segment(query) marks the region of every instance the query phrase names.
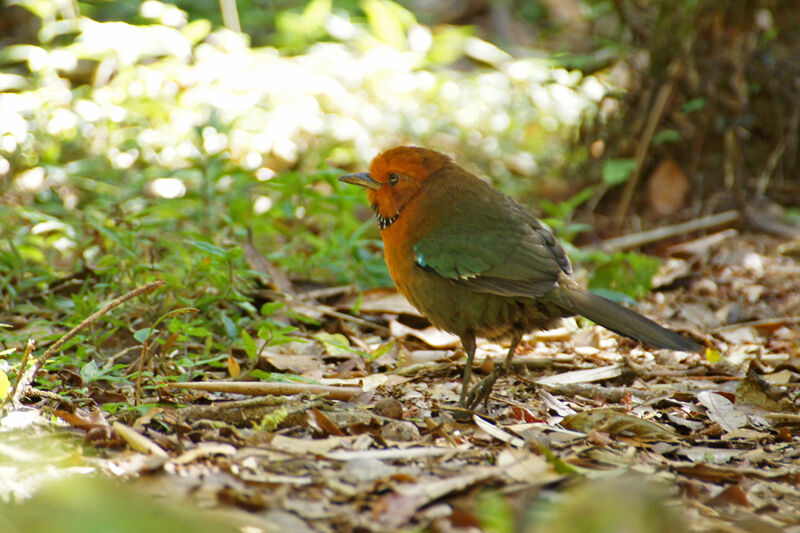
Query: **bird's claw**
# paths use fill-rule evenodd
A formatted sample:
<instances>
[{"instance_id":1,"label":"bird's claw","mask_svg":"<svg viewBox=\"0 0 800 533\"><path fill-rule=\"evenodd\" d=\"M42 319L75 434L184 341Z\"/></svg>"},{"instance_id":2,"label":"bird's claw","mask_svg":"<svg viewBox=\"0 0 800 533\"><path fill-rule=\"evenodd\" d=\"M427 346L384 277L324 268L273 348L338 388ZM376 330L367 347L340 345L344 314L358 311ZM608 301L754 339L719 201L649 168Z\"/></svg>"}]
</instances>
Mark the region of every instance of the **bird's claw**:
<instances>
[{"instance_id":1,"label":"bird's claw","mask_svg":"<svg viewBox=\"0 0 800 533\"><path fill-rule=\"evenodd\" d=\"M489 374L485 377L473 387L469 391L467 395L463 406L468 409L471 410L475 409L479 404L488 399L494 385L497 380L504 372L503 366L498 366Z\"/></svg>"}]
</instances>

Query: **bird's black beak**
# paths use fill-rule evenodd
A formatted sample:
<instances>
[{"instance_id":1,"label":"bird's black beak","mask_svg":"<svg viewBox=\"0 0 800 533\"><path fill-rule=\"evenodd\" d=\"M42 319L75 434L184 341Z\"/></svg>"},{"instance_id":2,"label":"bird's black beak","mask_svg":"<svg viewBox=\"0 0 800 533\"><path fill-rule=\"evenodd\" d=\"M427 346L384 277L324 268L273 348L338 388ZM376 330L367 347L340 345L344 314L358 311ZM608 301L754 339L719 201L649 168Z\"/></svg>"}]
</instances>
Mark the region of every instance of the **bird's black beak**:
<instances>
[{"instance_id":1,"label":"bird's black beak","mask_svg":"<svg viewBox=\"0 0 800 533\"><path fill-rule=\"evenodd\" d=\"M370 174L366 172L349 174L337 178L341 181L352 184L371 189L376 190L381 187L381 183L378 182L371 178Z\"/></svg>"}]
</instances>

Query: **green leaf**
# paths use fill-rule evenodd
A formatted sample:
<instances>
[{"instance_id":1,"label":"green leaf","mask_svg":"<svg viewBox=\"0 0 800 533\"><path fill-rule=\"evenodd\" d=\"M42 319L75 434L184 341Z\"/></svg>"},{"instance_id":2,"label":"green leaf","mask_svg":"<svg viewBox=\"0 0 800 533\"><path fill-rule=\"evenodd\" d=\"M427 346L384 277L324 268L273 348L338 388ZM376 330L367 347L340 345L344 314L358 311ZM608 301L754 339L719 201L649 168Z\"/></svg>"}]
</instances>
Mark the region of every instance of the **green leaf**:
<instances>
[{"instance_id":1,"label":"green leaf","mask_svg":"<svg viewBox=\"0 0 800 533\"><path fill-rule=\"evenodd\" d=\"M358 315L362 304L363 304L363 300L364 294L361 290L358 294L356 299L351 308L351 311L354 315Z\"/></svg>"},{"instance_id":2,"label":"green leaf","mask_svg":"<svg viewBox=\"0 0 800 533\"><path fill-rule=\"evenodd\" d=\"M242 329L241 334L244 348L247 355L251 360L255 360L257 356L257 349L255 341L245 329Z\"/></svg>"},{"instance_id":3,"label":"green leaf","mask_svg":"<svg viewBox=\"0 0 800 533\"><path fill-rule=\"evenodd\" d=\"M95 362L92 360L87 363L81 367L80 375L84 382L91 382L102 376L102 372L98 368Z\"/></svg>"},{"instance_id":4,"label":"green leaf","mask_svg":"<svg viewBox=\"0 0 800 533\"><path fill-rule=\"evenodd\" d=\"M379 346L377 349L370 353L367 359L373 361L379 358L387 353L394 347L396 343L396 338L390 341Z\"/></svg>"},{"instance_id":5,"label":"green leaf","mask_svg":"<svg viewBox=\"0 0 800 533\"><path fill-rule=\"evenodd\" d=\"M623 159L610 159L605 161L602 168L601 175L603 183L609 186L614 186L625 182L630 176L636 166L635 160L628 158Z\"/></svg>"},{"instance_id":6,"label":"green leaf","mask_svg":"<svg viewBox=\"0 0 800 533\"><path fill-rule=\"evenodd\" d=\"M329 355L338 356L352 355L353 353L357 353L350 346L349 340L343 335L338 333L334 334L323 332L314 336L321 343L322 343Z\"/></svg>"},{"instance_id":7,"label":"green leaf","mask_svg":"<svg viewBox=\"0 0 800 533\"><path fill-rule=\"evenodd\" d=\"M305 314L296 311L288 310L286 313L286 315L304 324L319 326L321 325L321 322L315 318Z\"/></svg>"},{"instance_id":8,"label":"green leaf","mask_svg":"<svg viewBox=\"0 0 800 533\"><path fill-rule=\"evenodd\" d=\"M227 336L231 339L236 339L238 335L237 328L233 321L224 312L220 314L223 327L225 329Z\"/></svg>"},{"instance_id":9,"label":"green leaf","mask_svg":"<svg viewBox=\"0 0 800 533\"><path fill-rule=\"evenodd\" d=\"M284 302L267 302L262 305L260 309L260 314L265 316L269 316L286 305Z\"/></svg>"},{"instance_id":10,"label":"green leaf","mask_svg":"<svg viewBox=\"0 0 800 533\"><path fill-rule=\"evenodd\" d=\"M243 249L240 247L236 246L231 248L226 251L226 258L230 260L234 260L237 259L243 255Z\"/></svg>"},{"instance_id":11,"label":"green leaf","mask_svg":"<svg viewBox=\"0 0 800 533\"><path fill-rule=\"evenodd\" d=\"M682 136L678 130L672 129L664 129L655 133L652 139L652 144L655 145L671 142L677 142L682 140Z\"/></svg>"},{"instance_id":12,"label":"green leaf","mask_svg":"<svg viewBox=\"0 0 800 533\"><path fill-rule=\"evenodd\" d=\"M694 112L699 111L705 108L707 104L705 98L700 97L688 101L681 106L681 111L685 113L690 113Z\"/></svg>"},{"instance_id":13,"label":"green leaf","mask_svg":"<svg viewBox=\"0 0 800 533\"><path fill-rule=\"evenodd\" d=\"M141 343L145 342L151 334L152 331L154 333L158 331L151 328L143 328L134 332L133 335L134 339Z\"/></svg>"},{"instance_id":14,"label":"green leaf","mask_svg":"<svg viewBox=\"0 0 800 533\"><path fill-rule=\"evenodd\" d=\"M604 288L596 288L591 290L591 292L599 296L601 296L617 303L623 303L631 305L635 305L638 301L627 294L622 292Z\"/></svg>"},{"instance_id":15,"label":"green leaf","mask_svg":"<svg viewBox=\"0 0 800 533\"><path fill-rule=\"evenodd\" d=\"M539 450L542 454L547 462L551 464L555 470L557 474L568 475L578 474L580 470L563 460L548 448L540 445Z\"/></svg>"},{"instance_id":16,"label":"green leaf","mask_svg":"<svg viewBox=\"0 0 800 533\"><path fill-rule=\"evenodd\" d=\"M192 246L200 250L221 258L227 258L227 252L223 249L212 244L207 242L195 240L187 240L186 242Z\"/></svg>"},{"instance_id":17,"label":"green leaf","mask_svg":"<svg viewBox=\"0 0 800 533\"><path fill-rule=\"evenodd\" d=\"M204 327L200 326L186 326L183 330L184 333L191 336L200 337L208 337L213 335L213 333Z\"/></svg>"},{"instance_id":18,"label":"green leaf","mask_svg":"<svg viewBox=\"0 0 800 533\"><path fill-rule=\"evenodd\" d=\"M591 259L595 264L588 287L599 295L603 290L610 291L600 294L613 300L620 300L619 295L613 293L622 293L637 299L644 297L650 289L652 276L657 272L660 266L660 261L653 257L632 252L618 252L612 255L601 253L591 254Z\"/></svg>"}]
</instances>

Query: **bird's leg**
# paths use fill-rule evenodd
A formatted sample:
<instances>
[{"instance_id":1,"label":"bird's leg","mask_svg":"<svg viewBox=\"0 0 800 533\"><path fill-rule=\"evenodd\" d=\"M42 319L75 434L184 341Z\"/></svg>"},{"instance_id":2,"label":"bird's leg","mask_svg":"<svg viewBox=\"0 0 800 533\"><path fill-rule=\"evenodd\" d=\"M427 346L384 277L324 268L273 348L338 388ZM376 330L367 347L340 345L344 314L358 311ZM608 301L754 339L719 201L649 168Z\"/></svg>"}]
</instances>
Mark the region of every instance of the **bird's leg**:
<instances>
[{"instance_id":1,"label":"bird's leg","mask_svg":"<svg viewBox=\"0 0 800 533\"><path fill-rule=\"evenodd\" d=\"M462 387L459 402L459 407L465 407L466 394L469 389L472 373L472 366L476 348L475 334L469 333L461 337L462 346L466 353L467 359L462 381Z\"/></svg>"},{"instance_id":2,"label":"bird's leg","mask_svg":"<svg viewBox=\"0 0 800 533\"><path fill-rule=\"evenodd\" d=\"M522 333L515 331L512 337L509 350L504 361L503 366L503 372L505 373L509 372L511 364L512 359L515 354L516 350L522 339Z\"/></svg>"},{"instance_id":3,"label":"bird's leg","mask_svg":"<svg viewBox=\"0 0 800 533\"><path fill-rule=\"evenodd\" d=\"M515 332L512 338L510 347L503 364L495 367L492 372L488 375L469 391L466 402L466 404L460 404L469 409L473 409L483 401L487 399L497 379L502 375L509 371L511 362L517 347L521 341L522 333Z\"/></svg>"}]
</instances>

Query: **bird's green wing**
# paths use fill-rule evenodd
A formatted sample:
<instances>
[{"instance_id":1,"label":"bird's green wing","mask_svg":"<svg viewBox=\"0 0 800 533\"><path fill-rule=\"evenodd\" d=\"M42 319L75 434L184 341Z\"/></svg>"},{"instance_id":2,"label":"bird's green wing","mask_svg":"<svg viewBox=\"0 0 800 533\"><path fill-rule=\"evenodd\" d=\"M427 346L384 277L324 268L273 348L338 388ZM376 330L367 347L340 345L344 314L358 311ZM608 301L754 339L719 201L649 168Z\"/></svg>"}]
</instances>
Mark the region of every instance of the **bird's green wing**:
<instances>
[{"instance_id":1,"label":"bird's green wing","mask_svg":"<svg viewBox=\"0 0 800 533\"><path fill-rule=\"evenodd\" d=\"M500 216L495 213L472 213L468 219L454 220L439 225L414 245L415 261L418 266L478 292L488 292L508 296L541 297L554 289L560 273L570 274L570 266L563 249L548 230L536 219L516 203L508 210L502 211Z\"/></svg>"}]
</instances>

